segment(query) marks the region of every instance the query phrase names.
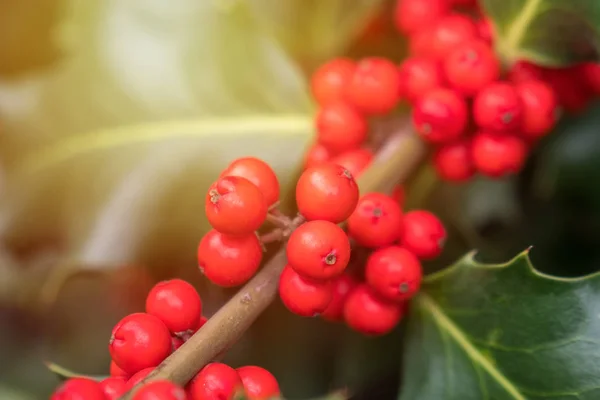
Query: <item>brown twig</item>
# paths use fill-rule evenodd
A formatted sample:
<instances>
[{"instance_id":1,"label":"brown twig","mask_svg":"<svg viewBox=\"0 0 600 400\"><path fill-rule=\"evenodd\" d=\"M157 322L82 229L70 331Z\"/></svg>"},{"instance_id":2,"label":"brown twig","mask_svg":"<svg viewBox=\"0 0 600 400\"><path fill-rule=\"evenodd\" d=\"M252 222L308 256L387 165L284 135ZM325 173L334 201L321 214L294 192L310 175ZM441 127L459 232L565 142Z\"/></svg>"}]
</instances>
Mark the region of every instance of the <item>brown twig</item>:
<instances>
[{"instance_id":1,"label":"brown twig","mask_svg":"<svg viewBox=\"0 0 600 400\"><path fill-rule=\"evenodd\" d=\"M182 386L186 385L200 369L232 346L277 296L279 276L287 261L284 247L267 264L264 268L207 321L205 325L177 350L166 359L145 379L121 397L121 400L131 400L135 391L146 382L160 380L169 380ZM381 190L388 190L395 185L406 180L426 156L426 145L410 131L408 122L404 122L383 146L372 164L357 180L362 193ZM294 219L291 228L295 230L304 220L299 217Z\"/></svg>"}]
</instances>

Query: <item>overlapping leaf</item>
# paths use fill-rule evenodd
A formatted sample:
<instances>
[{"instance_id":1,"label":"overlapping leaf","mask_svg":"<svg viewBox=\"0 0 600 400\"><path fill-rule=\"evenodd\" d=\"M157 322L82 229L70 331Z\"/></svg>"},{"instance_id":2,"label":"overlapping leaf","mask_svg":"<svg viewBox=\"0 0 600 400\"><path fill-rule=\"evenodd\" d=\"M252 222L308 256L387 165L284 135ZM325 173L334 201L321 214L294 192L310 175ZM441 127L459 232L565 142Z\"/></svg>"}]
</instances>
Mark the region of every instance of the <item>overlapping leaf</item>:
<instances>
[{"instance_id":1,"label":"overlapping leaf","mask_svg":"<svg viewBox=\"0 0 600 400\"><path fill-rule=\"evenodd\" d=\"M508 62L513 62L523 58L543 65L556 66L567 65L582 61L596 60L600 59L600 3L595 0L482 0L486 15L490 17L495 27L497 49L502 57Z\"/></svg>"},{"instance_id":2,"label":"overlapping leaf","mask_svg":"<svg viewBox=\"0 0 600 400\"><path fill-rule=\"evenodd\" d=\"M595 275L577 279L561 279L541 274L532 267L526 251L506 264L498 265L486 265L476 262L473 254L469 254L448 269L426 278L422 293L415 299L409 323L405 359L406 365L400 399L421 400L430 399L459 400L504 399L519 400L530 399L591 400L600 397L600 353L598 343L600 335L600 321L598 317L600 302L600 275Z\"/></svg>"}]
</instances>

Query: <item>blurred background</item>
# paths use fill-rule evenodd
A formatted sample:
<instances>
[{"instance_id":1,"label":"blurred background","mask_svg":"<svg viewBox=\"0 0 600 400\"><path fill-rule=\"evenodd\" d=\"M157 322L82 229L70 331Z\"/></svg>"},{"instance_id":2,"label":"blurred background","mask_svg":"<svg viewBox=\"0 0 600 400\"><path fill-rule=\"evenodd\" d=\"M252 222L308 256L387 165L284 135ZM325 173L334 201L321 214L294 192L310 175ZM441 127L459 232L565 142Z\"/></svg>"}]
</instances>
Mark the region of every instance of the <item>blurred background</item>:
<instances>
[{"instance_id":1,"label":"blurred background","mask_svg":"<svg viewBox=\"0 0 600 400\"><path fill-rule=\"evenodd\" d=\"M0 5L0 257L0 399L46 399L59 381L43 364L47 360L83 374L107 375L110 361L107 346L111 328L125 314L143 309L146 292L156 281L177 276L196 284L210 317L233 293L208 284L197 270L196 246L208 226L203 214L205 190L232 158L248 155L260 156L275 168L284 189L284 202L291 209L289 191L299 170L303 152L312 139L312 104L307 83L314 68L334 56L384 55L401 61L407 45L391 26L390 2L377 0L3 0ZM426 267L432 271L446 266L474 247L487 261L504 261L533 244L532 258L538 269L563 276L577 276L597 270L600 253L600 177L600 105L591 105L577 116L567 118L536 150L523 173L506 181L477 180L464 187L431 181L431 171L421 170L408 185L408 206L428 207L439 214L449 226L450 236L443 258ZM394 394L400 372L400 330L380 339L367 339L341 326L293 316L277 301L224 359L235 366L251 363L269 368L280 381L284 394L293 399L311 398L347 385L357 394L376 386L384 399ZM418 196L424 185L435 185L431 195L424 199Z\"/></svg>"}]
</instances>

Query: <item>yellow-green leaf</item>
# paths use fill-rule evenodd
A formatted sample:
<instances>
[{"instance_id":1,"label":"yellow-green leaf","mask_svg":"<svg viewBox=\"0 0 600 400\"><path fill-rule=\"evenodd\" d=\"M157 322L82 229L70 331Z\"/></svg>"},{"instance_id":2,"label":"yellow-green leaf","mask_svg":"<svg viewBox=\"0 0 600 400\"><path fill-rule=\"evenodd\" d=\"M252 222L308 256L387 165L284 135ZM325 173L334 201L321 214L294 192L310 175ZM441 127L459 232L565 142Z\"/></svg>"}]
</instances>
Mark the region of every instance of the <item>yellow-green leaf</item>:
<instances>
[{"instance_id":1,"label":"yellow-green leaf","mask_svg":"<svg viewBox=\"0 0 600 400\"><path fill-rule=\"evenodd\" d=\"M596 0L483 0L482 4L486 14L494 24L497 50L502 58L509 63L523 59L549 66L563 66L582 61L596 60L600 59L600 3Z\"/></svg>"},{"instance_id":2,"label":"yellow-green leaf","mask_svg":"<svg viewBox=\"0 0 600 400\"><path fill-rule=\"evenodd\" d=\"M384 0L249 0L258 17L262 20L264 24L284 45L289 52L306 67L313 68L333 55L342 52L349 44L350 40L356 37L385 2Z\"/></svg>"}]
</instances>

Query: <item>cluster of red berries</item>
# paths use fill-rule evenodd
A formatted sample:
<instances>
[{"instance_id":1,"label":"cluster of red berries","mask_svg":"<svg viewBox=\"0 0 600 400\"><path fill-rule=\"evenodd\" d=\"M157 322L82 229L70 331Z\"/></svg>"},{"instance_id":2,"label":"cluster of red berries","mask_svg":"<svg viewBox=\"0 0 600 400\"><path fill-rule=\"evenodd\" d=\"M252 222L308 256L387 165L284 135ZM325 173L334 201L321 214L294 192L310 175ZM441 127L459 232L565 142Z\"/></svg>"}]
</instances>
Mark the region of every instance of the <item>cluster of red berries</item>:
<instances>
[{"instance_id":1,"label":"cluster of red berries","mask_svg":"<svg viewBox=\"0 0 600 400\"><path fill-rule=\"evenodd\" d=\"M421 259L433 259L441 253L446 234L445 228L436 216L426 211L417 210L404 214L400 202L392 195L376 192L361 194L351 173L343 166L329 162L305 168L296 185L296 199L299 212L307 221L291 233L286 248L288 263L281 276L279 290L281 301L293 312L302 316L319 316L330 321L345 321L349 327L366 335L380 335L388 333L398 324L405 312L407 301L419 291L422 275ZM351 251L359 248L370 252L366 260L353 266ZM337 225L346 221L346 231Z\"/></svg>"},{"instance_id":2,"label":"cluster of red berries","mask_svg":"<svg viewBox=\"0 0 600 400\"><path fill-rule=\"evenodd\" d=\"M52 400L84 399L89 400L115 400L139 383L147 376L168 356L177 349L194 333L203 326L208 319L202 315L202 302L200 296L192 285L180 278L157 283L150 291L146 300L146 312L130 314L117 323L113 329L109 344L109 350L112 360L110 366L110 377L99 382L85 377L71 378L64 382L51 397ZM180 387L169 381L157 381L146 384L135 393L134 400L201 400L232 399L243 393L248 400L260 400L274 397L280 394L279 386L274 376L266 370L257 366L247 366L235 369L225 364L216 362L207 365L195 376L185 388Z\"/></svg>"},{"instance_id":3,"label":"cluster of red berries","mask_svg":"<svg viewBox=\"0 0 600 400\"><path fill-rule=\"evenodd\" d=\"M344 58L334 59L323 65L313 74L312 93L320 108L316 118L317 140L307 155L306 164L310 166L323 161L333 161L346 167L356 175L369 163L371 154L366 145L369 129L369 119L389 113L403 100L412 105L412 121L416 132L428 143L434 146L433 164L441 179L456 182L468 181L476 172L496 179L520 171L531 146L552 130L562 109L577 111L585 106L594 95L600 93L600 65L586 64L568 68L542 68L526 62L519 62L508 71L502 71L501 64L493 49L494 29L492 24L479 9L477 2L470 0L397 0L393 21L398 30L409 37L410 56L399 65L383 57L369 57L357 61Z\"/></svg>"}]
</instances>

